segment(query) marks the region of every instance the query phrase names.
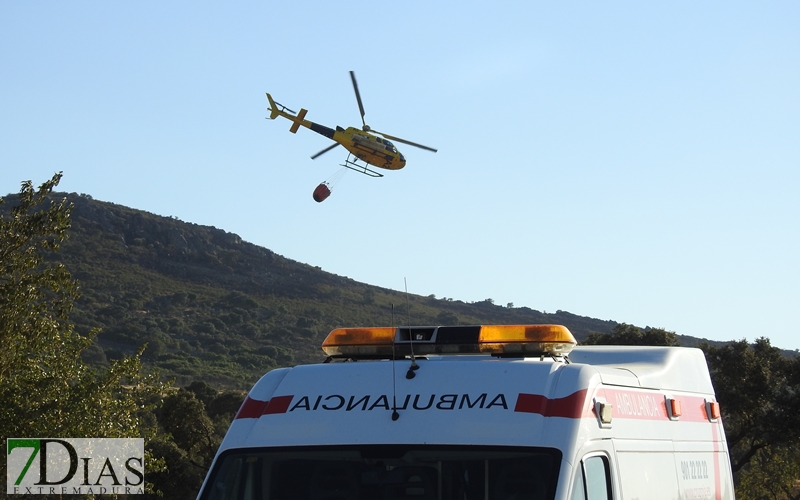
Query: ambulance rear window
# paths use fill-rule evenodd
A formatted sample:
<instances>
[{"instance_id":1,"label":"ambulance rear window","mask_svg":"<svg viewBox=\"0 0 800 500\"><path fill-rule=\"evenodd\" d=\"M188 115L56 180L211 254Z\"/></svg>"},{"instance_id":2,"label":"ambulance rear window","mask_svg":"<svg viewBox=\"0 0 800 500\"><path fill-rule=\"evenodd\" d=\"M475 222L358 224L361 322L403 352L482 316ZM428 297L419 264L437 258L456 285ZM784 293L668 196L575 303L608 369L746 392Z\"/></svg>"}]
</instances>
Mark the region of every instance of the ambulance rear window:
<instances>
[{"instance_id":1,"label":"ambulance rear window","mask_svg":"<svg viewBox=\"0 0 800 500\"><path fill-rule=\"evenodd\" d=\"M387 446L343 446L230 450L221 455L200 497L204 500L519 500L551 500L554 496L561 456L559 450L540 448L462 446L426 446L391 445Z\"/></svg>"}]
</instances>

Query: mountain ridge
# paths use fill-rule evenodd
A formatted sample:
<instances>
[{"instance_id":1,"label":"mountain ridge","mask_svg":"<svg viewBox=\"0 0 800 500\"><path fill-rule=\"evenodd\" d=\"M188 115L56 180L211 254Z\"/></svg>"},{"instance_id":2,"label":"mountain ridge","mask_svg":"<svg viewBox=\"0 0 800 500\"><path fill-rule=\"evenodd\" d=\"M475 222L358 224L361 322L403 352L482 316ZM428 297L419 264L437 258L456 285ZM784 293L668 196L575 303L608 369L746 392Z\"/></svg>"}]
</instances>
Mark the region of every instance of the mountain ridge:
<instances>
[{"instance_id":1,"label":"mountain ridge","mask_svg":"<svg viewBox=\"0 0 800 500\"><path fill-rule=\"evenodd\" d=\"M70 317L82 334L100 327L96 342L84 355L84 359L101 367L110 360L133 352L143 343L149 344L144 356L146 363L183 386L193 380L204 380L226 388L245 388L270 369L293 364L323 361L321 342L331 329L347 326L391 326L393 319L411 317L415 325L553 323L566 325L580 342L592 333L608 333L619 323L582 316L565 311L546 313L526 307L504 307L489 300L469 303L458 300L421 296L361 283L293 260L246 241L233 233L94 199L87 194L53 193L50 198L67 198L73 205L70 230L60 252L48 257L64 263L79 283L82 293ZM697 345L704 340L679 335L681 345ZM15 195L8 195L2 211L15 204Z\"/></svg>"}]
</instances>

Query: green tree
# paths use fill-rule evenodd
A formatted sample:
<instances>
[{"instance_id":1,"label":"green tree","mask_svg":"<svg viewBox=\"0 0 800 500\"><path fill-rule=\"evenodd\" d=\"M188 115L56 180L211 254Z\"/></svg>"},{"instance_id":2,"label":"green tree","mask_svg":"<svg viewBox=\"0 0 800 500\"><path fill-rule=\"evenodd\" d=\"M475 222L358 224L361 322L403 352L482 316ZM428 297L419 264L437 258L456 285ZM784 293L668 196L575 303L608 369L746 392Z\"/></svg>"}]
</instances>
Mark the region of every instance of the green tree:
<instances>
[{"instance_id":1,"label":"green tree","mask_svg":"<svg viewBox=\"0 0 800 500\"><path fill-rule=\"evenodd\" d=\"M800 450L795 446L775 446L762 449L754 455L749 466L741 472L736 489L737 498L742 499L800 500L800 488L798 488L798 478L800 478Z\"/></svg>"},{"instance_id":2,"label":"green tree","mask_svg":"<svg viewBox=\"0 0 800 500\"><path fill-rule=\"evenodd\" d=\"M206 413L204 404L195 397L194 393L188 390L183 389L165 398L162 407L159 412L159 423L166 432L172 435L174 441L179 447L187 452L190 460L198 466L204 468L209 466L221 441L215 432L214 425Z\"/></svg>"},{"instance_id":3,"label":"green tree","mask_svg":"<svg viewBox=\"0 0 800 500\"><path fill-rule=\"evenodd\" d=\"M198 399L194 390L200 389L208 395L208 387L201 383L193 383L190 389L181 389L165 398L162 406L157 413L159 426L170 439L159 439L152 443L154 454L164 458L168 472L149 476L164 494L172 499L193 499L197 493L214 456L221 442L222 435L206 412L204 403Z\"/></svg>"},{"instance_id":4,"label":"green tree","mask_svg":"<svg viewBox=\"0 0 800 500\"><path fill-rule=\"evenodd\" d=\"M194 381L184 388L194 394L196 399L203 403L204 407L208 408L209 404L218 396L219 392L203 381Z\"/></svg>"},{"instance_id":5,"label":"green tree","mask_svg":"<svg viewBox=\"0 0 800 500\"><path fill-rule=\"evenodd\" d=\"M677 335L673 332L658 328L652 328L648 327L644 329L628 324L622 323L615 326L610 333L606 334L598 333L592 333L585 340L581 342L581 345L632 345L655 346L679 346Z\"/></svg>"},{"instance_id":6,"label":"green tree","mask_svg":"<svg viewBox=\"0 0 800 500\"><path fill-rule=\"evenodd\" d=\"M69 226L69 217L72 206L66 199L51 202L47 209L36 210L37 206L44 203L52 189L60 180L62 174L58 174L49 181L41 185L38 192L34 190L30 181L23 183L19 198L19 204L11 209L10 216L4 216L0 222L0 324L0 385L5 386L16 376L32 364L31 355L45 352L54 339L58 342L74 340L71 330L65 325L67 315L78 295L77 288L66 268L62 264L45 262L45 252L58 250Z\"/></svg>"},{"instance_id":7,"label":"green tree","mask_svg":"<svg viewBox=\"0 0 800 500\"><path fill-rule=\"evenodd\" d=\"M182 449L173 441L164 436L159 436L147 443L147 448L153 455L161 458L167 466L158 471L146 470L146 480L155 486L165 499L176 500L194 500L205 476L206 468L199 467L191 461L186 451Z\"/></svg>"},{"instance_id":8,"label":"green tree","mask_svg":"<svg viewBox=\"0 0 800 500\"><path fill-rule=\"evenodd\" d=\"M35 190L30 181L22 183L17 205L0 216L0 431L3 437L140 437L155 430L142 424L144 398L160 389L154 377L143 375L139 354L114 361L101 375L91 369L81 360L81 352L91 344L96 333L79 335L68 320L68 315L79 294L76 283L64 266L47 258L59 248L66 235L72 206L65 200L48 201L48 197L61 178L60 172ZM2 453L0 468L5 469L6 454Z\"/></svg>"},{"instance_id":9,"label":"green tree","mask_svg":"<svg viewBox=\"0 0 800 500\"><path fill-rule=\"evenodd\" d=\"M738 473L748 466L760 451L764 450L768 455L780 446L800 444L800 385L797 374L800 358L787 359L778 348L771 346L769 339L761 337L752 345L743 339L717 348L706 344L700 346L704 350L720 405L731 457L732 471Z\"/></svg>"}]
</instances>

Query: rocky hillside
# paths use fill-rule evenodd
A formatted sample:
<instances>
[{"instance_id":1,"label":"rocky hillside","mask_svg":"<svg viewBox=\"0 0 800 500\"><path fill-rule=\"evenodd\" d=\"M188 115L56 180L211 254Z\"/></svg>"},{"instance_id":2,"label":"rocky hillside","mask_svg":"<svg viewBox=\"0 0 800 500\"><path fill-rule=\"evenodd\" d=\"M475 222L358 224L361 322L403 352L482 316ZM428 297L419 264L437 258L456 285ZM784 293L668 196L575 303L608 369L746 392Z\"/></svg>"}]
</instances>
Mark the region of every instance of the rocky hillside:
<instances>
[{"instance_id":1,"label":"rocky hillside","mask_svg":"<svg viewBox=\"0 0 800 500\"><path fill-rule=\"evenodd\" d=\"M147 343L145 361L182 386L199 379L219 387L245 388L269 369L279 366L324 360L320 344L330 329L345 326L388 326L395 322L411 317L414 324L556 323L566 325L580 341L592 332L609 332L617 323L580 316L564 311L547 314L525 307L505 307L486 301L472 303L412 295L360 283L293 260L242 240L236 235L214 227L202 226L93 199L89 196L59 193L74 204L70 237L55 258L63 262L80 283L82 295L71 317L81 332L99 329L97 343L85 354L88 360L100 366ZM6 197L5 211L16 203L14 195ZM697 344L697 339L683 338L684 345Z\"/></svg>"}]
</instances>

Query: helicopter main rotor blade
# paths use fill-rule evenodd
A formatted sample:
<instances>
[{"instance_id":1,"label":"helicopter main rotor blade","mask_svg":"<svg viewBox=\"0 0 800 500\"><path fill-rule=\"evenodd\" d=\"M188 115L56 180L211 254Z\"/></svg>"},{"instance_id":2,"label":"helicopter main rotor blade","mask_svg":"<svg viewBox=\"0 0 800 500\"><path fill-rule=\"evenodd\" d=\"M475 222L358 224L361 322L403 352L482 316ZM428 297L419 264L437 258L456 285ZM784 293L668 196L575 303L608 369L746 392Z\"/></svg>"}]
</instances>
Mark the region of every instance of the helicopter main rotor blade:
<instances>
[{"instance_id":1,"label":"helicopter main rotor blade","mask_svg":"<svg viewBox=\"0 0 800 500\"><path fill-rule=\"evenodd\" d=\"M311 157L312 160L333 149L338 146L339 146L339 143L334 143L334 144L320 151Z\"/></svg>"},{"instance_id":2,"label":"helicopter main rotor blade","mask_svg":"<svg viewBox=\"0 0 800 500\"><path fill-rule=\"evenodd\" d=\"M362 120L363 125L367 131L367 126L364 119L365 113L358 86L354 72L355 71L350 71L350 75L357 100Z\"/></svg>"},{"instance_id":3,"label":"helicopter main rotor blade","mask_svg":"<svg viewBox=\"0 0 800 500\"><path fill-rule=\"evenodd\" d=\"M430 147L399 138L394 136L373 130L372 132L377 133L391 140L412 146L433 152L437 152L438 150Z\"/></svg>"}]
</instances>

